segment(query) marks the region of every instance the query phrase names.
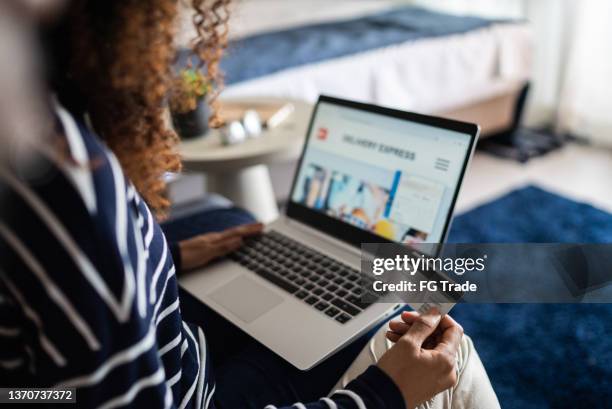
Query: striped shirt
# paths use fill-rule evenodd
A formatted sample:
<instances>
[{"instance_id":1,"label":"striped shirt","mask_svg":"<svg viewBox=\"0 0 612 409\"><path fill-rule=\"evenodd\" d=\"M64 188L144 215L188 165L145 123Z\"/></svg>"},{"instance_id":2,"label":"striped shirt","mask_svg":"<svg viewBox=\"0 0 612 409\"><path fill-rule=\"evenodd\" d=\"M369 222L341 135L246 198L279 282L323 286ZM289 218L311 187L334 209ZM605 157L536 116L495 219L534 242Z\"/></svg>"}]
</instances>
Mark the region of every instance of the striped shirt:
<instances>
[{"instance_id":1,"label":"striped shirt","mask_svg":"<svg viewBox=\"0 0 612 409\"><path fill-rule=\"evenodd\" d=\"M59 164L42 153L31 167L0 166L0 385L76 387L79 407L113 408L125 406L155 408L210 408L224 405L213 400L215 386L204 334L201 328L183 321L181 317L175 267L171 249L148 207L124 175L116 158L87 128L76 122L64 109L57 107L59 125L74 160ZM306 404L296 403L294 407L323 408L366 408L389 407L376 391L376 385L389 380L372 368L345 389L318 401Z\"/></svg>"}]
</instances>

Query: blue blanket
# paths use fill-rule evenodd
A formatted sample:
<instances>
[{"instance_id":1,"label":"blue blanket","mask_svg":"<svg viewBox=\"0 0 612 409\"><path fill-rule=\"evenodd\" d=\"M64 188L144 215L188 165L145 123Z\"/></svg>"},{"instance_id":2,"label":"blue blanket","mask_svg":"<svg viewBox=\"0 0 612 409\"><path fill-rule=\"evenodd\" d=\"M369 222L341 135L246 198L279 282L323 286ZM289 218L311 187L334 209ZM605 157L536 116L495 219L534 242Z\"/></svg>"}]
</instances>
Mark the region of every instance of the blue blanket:
<instances>
[{"instance_id":1,"label":"blue blanket","mask_svg":"<svg viewBox=\"0 0 612 409\"><path fill-rule=\"evenodd\" d=\"M475 17L459 16L435 12L415 7L400 7L380 13L349 20L311 25L272 32L263 33L231 42L221 65L226 74L226 83L231 84L274 73L281 70L353 54L387 46L430 37L436 37L462 33L489 26L494 21ZM188 54L186 50L180 58L184 62Z\"/></svg>"},{"instance_id":2,"label":"blue blanket","mask_svg":"<svg viewBox=\"0 0 612 409\"><path fill-rule=\"evenodd\" d=\"M500 400L502 408L518 409L545 408L612 408L612 304L549 304L545 305L529 304L483 304L479 305L460 304L451 312L472 337ZM587 204L575 202L535 187L527 187L510 193L496 200L456 217L448 239L453 242L578 242L612 243L612 215Z\"/></svg>"}]
</instances>

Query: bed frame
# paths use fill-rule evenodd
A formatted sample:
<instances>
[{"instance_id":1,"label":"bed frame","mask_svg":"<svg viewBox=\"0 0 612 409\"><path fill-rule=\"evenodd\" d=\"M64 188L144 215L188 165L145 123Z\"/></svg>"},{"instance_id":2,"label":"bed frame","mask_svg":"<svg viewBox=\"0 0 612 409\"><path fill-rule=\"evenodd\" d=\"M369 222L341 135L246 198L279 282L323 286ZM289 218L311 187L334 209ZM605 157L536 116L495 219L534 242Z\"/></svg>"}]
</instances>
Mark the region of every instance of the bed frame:
<instances>
[{"instance_id":1,"label":"bed frame","mask_svg":"<svg viewBox=\"0 0 612 409\"><path fill-rule=\"evenodd\" d=\"M505 92L451 110L436 112L435 115L463 121L476 123L481 126L481 134L480 139L492 136L511 133L519 126L524 109L525 103L529 88L529 81L524 82L520 82Z\"/></svg>"}]
</instances>

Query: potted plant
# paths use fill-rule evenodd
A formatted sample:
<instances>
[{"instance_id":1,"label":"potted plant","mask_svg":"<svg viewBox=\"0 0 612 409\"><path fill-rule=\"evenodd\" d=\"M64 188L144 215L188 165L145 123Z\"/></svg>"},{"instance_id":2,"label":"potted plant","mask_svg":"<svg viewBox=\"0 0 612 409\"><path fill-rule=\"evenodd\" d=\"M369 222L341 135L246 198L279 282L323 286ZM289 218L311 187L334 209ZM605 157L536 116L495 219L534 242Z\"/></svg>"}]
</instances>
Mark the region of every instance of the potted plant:
<instances>
[{"instance_id":1,"label":"potted plant","mask_svg":"<svg viewBox=\"0 0 612 409\"><path fill-rule=\"evenodd\" d=\"M210 114L209 108L206 97L211 88L211 84L200 70L190 67L188 67L179 71L173 82L169 102L173 126L180 137L186 139L205 135L208 130L208 125Z\"/></svg>"}]
</instances>

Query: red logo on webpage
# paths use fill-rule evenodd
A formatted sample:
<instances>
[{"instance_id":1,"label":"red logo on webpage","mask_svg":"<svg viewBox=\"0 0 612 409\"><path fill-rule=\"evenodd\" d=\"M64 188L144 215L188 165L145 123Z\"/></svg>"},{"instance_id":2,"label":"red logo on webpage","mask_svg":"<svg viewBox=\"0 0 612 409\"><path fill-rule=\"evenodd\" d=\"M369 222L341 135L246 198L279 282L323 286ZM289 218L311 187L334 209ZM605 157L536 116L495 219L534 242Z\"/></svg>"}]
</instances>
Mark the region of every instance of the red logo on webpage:
<instances>
[{"instance_id":1,"label":"red logo on webpage","mask_svg":"<svg viewBox=\"0 0 612 409\"><path fill-rule=\"evenodd\" d=\"M317 137L318 139L323 141L327 139L328 135L328 129L323 127L322 127L318 129Z\"/></svg>"}]
</instances>

